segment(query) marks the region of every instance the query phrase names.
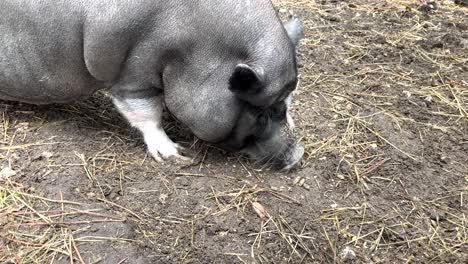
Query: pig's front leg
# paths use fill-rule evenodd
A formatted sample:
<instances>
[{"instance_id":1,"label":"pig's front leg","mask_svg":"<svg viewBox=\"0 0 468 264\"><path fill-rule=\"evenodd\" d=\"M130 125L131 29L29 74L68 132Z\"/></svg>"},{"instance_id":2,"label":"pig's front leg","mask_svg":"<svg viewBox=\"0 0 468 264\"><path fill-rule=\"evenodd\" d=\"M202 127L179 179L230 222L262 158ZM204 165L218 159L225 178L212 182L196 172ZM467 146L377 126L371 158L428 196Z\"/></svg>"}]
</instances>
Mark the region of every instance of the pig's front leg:
<instances>
[{"instance_id":1,"label":"pig's front leg","mask_svg":"<svg viewBox=\"0 0 468 264\"><path fill-rule=\"evenodd\" d=\"M188 160L188 158L181 156L178 151L181 147L170 139L165 132L162 125L163 103L163 95L135 99L127 98L113 97L113 102L120 112L129 122L132 126L137 128L142 133L149 152L157 161L161 162L165 159L174 157L175 158L183 160Z\"/></svg>"}]
</instances>

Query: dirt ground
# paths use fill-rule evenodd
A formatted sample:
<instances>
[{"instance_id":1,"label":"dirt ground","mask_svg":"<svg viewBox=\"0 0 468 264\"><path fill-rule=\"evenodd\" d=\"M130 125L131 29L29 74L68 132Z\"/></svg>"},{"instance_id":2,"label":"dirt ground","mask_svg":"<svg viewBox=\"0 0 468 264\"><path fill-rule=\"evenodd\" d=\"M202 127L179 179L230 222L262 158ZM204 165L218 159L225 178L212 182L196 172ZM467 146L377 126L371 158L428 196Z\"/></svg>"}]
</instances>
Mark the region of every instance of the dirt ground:
<instances>
[{"instance_id":1,"label":"dirt ground","mask_svg":"<svg viewBox=\"0 0 468 264\"><path fill-rule=\"evenodd\" d=\"M0 263L468 263L468 9L447 0L428 5L423 1L318 0L314 1L274 1L281 12L291 9L304 21L306 35L298 51L301 85L294 98L293 109L297 137L307 148L301 167L291 172L271 171L235 155L224 152L199 141L177 123L167 122L166 131L188 149L186 155L197 158L196 165L182 167L169 163L159 164L148 157L140 135L131 130L114 109L104 93L99 93L88 100L71 105L34 106L9 102L0 102L2 125L0 139Z\"/></svg>"}]
</instances>

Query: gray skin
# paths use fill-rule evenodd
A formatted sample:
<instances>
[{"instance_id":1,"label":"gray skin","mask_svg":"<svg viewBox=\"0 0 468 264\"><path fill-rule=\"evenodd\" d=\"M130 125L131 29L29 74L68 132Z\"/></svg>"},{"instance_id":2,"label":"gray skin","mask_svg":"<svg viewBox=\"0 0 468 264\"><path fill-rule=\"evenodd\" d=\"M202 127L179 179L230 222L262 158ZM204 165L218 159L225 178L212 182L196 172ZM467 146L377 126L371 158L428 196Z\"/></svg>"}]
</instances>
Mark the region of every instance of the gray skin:
<instances>
[{"instance_id":1,"label":"gray skin","mask_svg":"<svg viewBox=\"0 0 468 264\"><path fill-rule=\"evenodd\" d=\"M239 0L233 1L187 0L121 0L117 1L99 0L0 0L0 98L35 104L66 103L84 99L102 87L110 87L115 105L131 124L141 131L150 152L157 161L174 156L183 159L178 153L179 146L169 139L162 128L161 119L163 104L172 115L188 127L200 139L217 144L229 150L244 152L261 161L288 168L299 162L304 149L280 133L280 125L286 118L285 98L296 88L297 74L294 49L303 34L300 22L293 17L283 26L269 0Z\"/></svg>"}]
</instances>

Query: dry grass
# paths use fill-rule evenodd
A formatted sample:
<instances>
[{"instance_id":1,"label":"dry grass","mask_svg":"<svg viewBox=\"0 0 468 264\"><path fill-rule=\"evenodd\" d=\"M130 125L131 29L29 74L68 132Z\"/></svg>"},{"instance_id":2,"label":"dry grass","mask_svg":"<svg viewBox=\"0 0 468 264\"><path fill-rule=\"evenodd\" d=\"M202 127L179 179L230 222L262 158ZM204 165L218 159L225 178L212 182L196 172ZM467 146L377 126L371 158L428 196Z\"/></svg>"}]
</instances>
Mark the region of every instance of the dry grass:
<instances>
[{"instance_id":1,"label":"dry grass","mask_svg":"<svg viewBox=\"0 0 468 264\"><path fill-rule=\"evenodd\" d=\"M424 144L426 134L435 132L450 135L461 135L467 129L468 91L467 80L456 74L459 67L466 67L467 58L466 46L454 52L448 48L424 50L419 43L427 39L438 41L448 36L439 25L423 19L423 14L416 10L418 1L389 1L386 7L376 1L354 5L356 12L392 17L395 21L408 14L414 16L398 25L399 29L356 25L356 31L347 27L330 25L327 21L353 19L348 17L340 18L340 13L348 7L348 3L324 1L323 6L317 1L278 1L281 7L301 9L305 6L319 14L317 20L305 21L307 37L303 42L304 49L319 50L318 54L324 54L321 60L331 60L348 68L345 74L317 71L316 65L305 65L301 73L304 83L297 95L313 94L311 103L296 102L298 111L307 109L321 116L329 116L335 132L321 138L316 138L305 123L301 140L305 143L307 158L319 162L332 154L340 157L335 173L336 178L341 181L350 181L360 186L363 193L371 189L369 185L389 186L401 180L395 175L374 173L394 159L388 152L420 162L426 158L413 149L402 146L403 141L388 138L390 126L396 133L412 130L419 133L420 140ZM340 254L345 246L352 246L356 252L368 249L372 252L404 251L421 246L428 261L434 263L446 262L451 255L460 260L465 259L468 244L465 199L468 186L466 182L459 188L414 201L407 192L401 194L408 203L403 206L395 203L387 211L371 207L365 199L356 207L334 208L323 211L317 221L324 227L321 233L327 244L334 262L342 261ZM455 9L460 10L452 1L438 1L443 12L430 15L455 24L460 21L460 14L456 15ZM406 101L416 106L423 104L429 105L428 110L412 117L403 112L401 101ZM392 62L392 54L387 54L388 46L410 49ZM420 68L415 68L403 61L408 54L420 63ZM446 206L455 197L459 198L459 211ZM411 262L419 260L403 254L399 261ZM437 211L444 216L443 221L437 216L428 216L428 211ZM337 39L343 43L343 47L335 47ZM373 87L383 88L374 92ZM369 87L360 93L361 87ZM438 37L428 36L435 33ZM384 119L387 125L382 125Z\"/></svg>"},{"instance_id":2,"label":"dry grass","mask_svg":"<svg viewBox=\"0 0 468 264\"><path fill-rule=\"evenodd\" d=\"M428 45L444 43L445 27L431 21L438 19L457 24L461 17L452 1L439 1L441 12L432 14L432 20L427 19L416 9L420 1L367 1L347 3L343 1L280 1L274 1L280 7L306 11L313 14L304 21L307 36L301 43L300 60L307 63L301 69L302 83L293 106L298 122L298 134L306 149L303 171L336 156L336 163L325 171L334 177L328 178L318 175L317 189L311 188L304 173L299 172L290 185L322 194L307 199L323 198L328 190L322 189L318 181L333 182L333 190L347 190L336 204L313 209L311 214L298 218L292 211L309 210L307 203L286 191L270 187L264 171L250 167L237 157L230 161L238 166L237 175L223 173L222 164L215 168L206 157L211 148L182 134L176 136L189 147L199 162L187 170L160 166L141 154L143 146L140 138L130 135L122 120L105 99L97 99L80 104L59 108L82 126L100 130L99 140L93 150L72 152L70 159L76 162L63 164L57 157L46 157L49 170L79 168L89 188L97 192L87 199L88 205L62 199L56 200L41 196L11 175L0 177L0 263L53 263L58 260L80 263L98 263L104 259L86 259L81 249L85 245L108 243L139 244L139 239L148 241L154 247L160 247L160 234L152 229L160 223L184 229L189 241L184 244L183 235L170 242L172 248L182 245L190 248L177 259L182 262L198 249L195 223L227 215L255 218L252 229L238 235L250 247L249 252L218 252L246 263L253 259L260 263L269 263L265 253L267 244L275 243L287 257L283 261L291 263L326 262L339 263L346 259L345 252L354 252L362 262L440 263L467 258L468 246L467 194L468 190L468 169L463 162L455 161L450 173L464 173L465 180L456 188L436 193L424 192L420 198L414 186L407 186L405 179L407 168L401 165L406 161L412 166L436 162L427 157L423 148L435 135L453 137L460 146L468 143L465 136L468 125L468 80L457 71L468 63L466 48L451 49L447 47L426 50L421 43L429 39ZM209 191L202 194L208 204L201 214L156 216L138 207L137 203L147 203L145 194L160 193L162 188L171 194L196 196L198 189L176 190L173 181L174 176L209 182ZM51 145L63 146L69 144L52 138L31 143L26 139L34 131L40 131L42 125L65 121L45 121L26 111L22 114L31 116L31 123L19 123L9 118L8 111L3 111L0 141L0 160L8 165L15 153ZM90 228L108 223L129 221L138 226L137 239L84 235ZM130 176L135 167L162 182L158 189L132 190L126 186L138 181ZM137 201L123 205L107 197L112 184L121 196L132 196ZM265 202L293 209L282 211L272 210L273 205L259 211L252 206ZM177 123L172 123L166 128L174 134L181 130ZM392 196L379 194L376 190L393 190ZM111 208L114 215L101 212L103 207ZM378 26L372 17L389 26ZM402 51L397 57L390 52ZM132 261L122 258L121 263ZM381 259L391 253L389 259Z\"/></svg>"},{"instance_id":3,"label":"dry grass","mask_svg":"<svg viewBox=\"0 0 468 264\"><path fill-rule=\"evenodd\" d=\"M393 250L400 251L406 251L416 247L422 249L429 262L437 263L445 262L448 255L463 259L468 244L466 215L457 210L444 207L434 201L423 202L419 201L411 201L406 204L393 203L391 211L383 214L374 208L369 208L366 203L352 208L335 208L323 211L321 216L318 220L323 226L332 226L330 234L325 233L324 237L329 241L330 249L334 254L334 260L340 259L335 252L340 252L343 247L350 246L358 250L366 248L373 252ZM453 191L441 199L449 199L454 196L466 195L467 189ZM427 212L434 208L440 209L440 213L427 216ZM406 257L406 261L412 261L411 257L405 256L394 256L402 262ZM444 230L454 230L448 233ZM341 245L340 249L337 245Z\"/></svg>"},{"instance_id":4,"label":"dry grass","mask_svg":"<svg viewBox=\"0 0 468 264\"><path fill-rule=\"evenodd\" d=\"M82 233L96 225L113 222L122 222L127 220L119 216L114 216L101 213L102 209L85 209L86 204L63 200L63 194L60 193L61 200L54 200L30 194L31 191L8 177L2 177L0 181L0 217L1 225L0 246L1 244L0 262L5 263L53 263L65 257L69 258L71 262L84 263L94 263L89 259L83 260L79 249L81 244L108 241L119 243L125 243L130 241L121 238L83 236Z\"/></svg>"}]
</instances>

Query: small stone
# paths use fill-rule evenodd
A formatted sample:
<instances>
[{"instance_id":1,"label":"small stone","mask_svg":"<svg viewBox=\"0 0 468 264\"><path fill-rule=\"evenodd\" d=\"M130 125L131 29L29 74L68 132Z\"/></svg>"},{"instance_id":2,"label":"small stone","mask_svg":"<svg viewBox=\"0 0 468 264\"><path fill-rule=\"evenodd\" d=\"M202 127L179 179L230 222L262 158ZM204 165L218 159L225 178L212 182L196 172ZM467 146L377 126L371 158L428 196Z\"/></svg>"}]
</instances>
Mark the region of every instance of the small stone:
<instances>
[{"instance_id":1,"label":"small stone","mask_svg":"<svg viewBox=\"0 0 468 264\"><path fill-rule=\"evenodd\" d=\"M159 200L162 204L165 204L166 202L167 197L168 199L168 195L163 193L161 195L160 193Z\"/></svg>"},{"instance_id":2,"label":"small stone","mask_svg":"<svg viewBox=\"0 0 468 264\"><path fill-rule=\"evenodd\" d=\"M53 157L55 155L53 153L46 151L45 150L42 154L42 156L48 159L49 158Z\"/></svg>"},{"instance_id":3,"label":"small stone","mask_svg":"<svg viewBox=\"0 0 468 264\"><path fill-rule=\"evenodd\" d=\"M95 198L96 196L96 194L91 192L90 192L86 194L87 197L91 199L91 198Z\"/></svg>"},{"instance_id":4,"label":"small stone","mask_svg":"<svg viewBox=\"0 0 468 264\"><path fill-rule=\"evenodd\" d=\"M24 131L28 129L29 127L29 123L27 122L20 122L22 123L18 123L15 127L18 131Z\"/></svg>"},{"instance_id":5,"label":"small stone","mask_svg":"<svg viewBox=\"0 0 468 264\"><path fill-rule=\"evenodd\" d=\"M106 197L110 196L112 192L112 188L109 186L103 186L102 189L102 191L105 197Z\"/></svg>"},{"instance_id":6,"label":"small stone","mask_svg":"<svg viewBox=\"0 0 468 264\"><path fill-rule=\"evenodd\" d=\"M299 179L298 186L300 186L300 187L304 185L305 181L305 180L303 177L300 181Z\"/></svg>"},{"instance_id":7,"label":"small stone","mask_svg":"<svg viewBox=\"0 0 468 264\"><path fill-rule=\"evenodd\" d=\"M356 254L353 249L352 249L349 247L345 247L340 253L340 257L342 261L354 260L356 258Z\"/></svg>"},{"instance_id":8,"label":"small stone","mask_svg":"<svg viewBox=\"0 0 468 264\"><path fill-rule=\"evenodd\" d=\"M293 184L293 185L297 185L299 181L300 181L302 177L300 176L298 176L294 179Z\"/></svg>"},{"instance_id":9,"label":"small stone","mask_svg":"<svg viewBox=\"0 0 468 264\"><path fill-rule=\"evenodd\" d=\"M190 183L188 179L186 178L188 177L178 177L174 179L176 186L181 186L185 187L190 185Z\"/></svg>"},{"instance_id":10,"label":"small stone","mask_svg":"<svg viewBox=\"0 0 468 264\"><path fill-rule=\"evenodd\" d=\"M11 160L16 161L20 159L19 155L16 153L12 153L10 156Z\"/></svg>"},{"instance_id":11,"label":"small stone","mask_svg":"<svg viewBox=\"0 0 468 264\"><path fill-rule=\"evenodd\" d=\"M438 8L438 7L437 3L432 1L428 1L426 4L419 7L418 10L424 13L425 13L437 10Z\"/></svg>"},{"instance_id":12,"label":"small stone","mask_svg":"<svg viewBox=\"0 0 468 264\"><path fill-rule=\"evenodd\" d=\"M468 7L468 0L454 0L454 3L459 5L462 6Z\"/></svg>"},{"instance_id":13,"label":"small stone","mask_svg":"<svg viewBox=\"0 0 468 264\"><path fill-rule=\"evenodd\" d=\"M8 167L3 168L0 172L0 180L6 179L13 176L17 174L17 172Z\"/></svg>"},{"instance_id":14,"label":"small stone","mask_svg":"<svg viewBox=\"0 0 468 264\"><path fill-rule=\"evenodd\" d=\"M324 19L332 22L340 22L341 20L340 18L336 16L329 15L327 16L323 16Z\"/></svg>"},{"instance_id":15,"label":"small stone","mask_svg":"<svg viewBox=\"0 0 468 264\"><path fill-rule=\"evenodd\" d=\"M435 211L434 211L430 214L429 218L434 221L437 222L445 221L447 218L445 213L439 213Z\"/></svg>"},{"instance_id":16,"label":"small stone","mask_svg":"<svg viewBox=\"0 0 468 264\"><path fill-rule=\"evenodd\" d=\"M220 231L219 233L218 231L218 236L220 237L224 237L230 232L228 231Z\"/></svg>"},{"instance_id":17,"label":"small stone","mask_svg":"<svg viewBox=\"0 0 468 264\"><path fill-rule=\"evenodd\" d=\"M408 98L412 96L412 93L409 91L403 91L403 94Z\"/></svg>"}]
</instances>

